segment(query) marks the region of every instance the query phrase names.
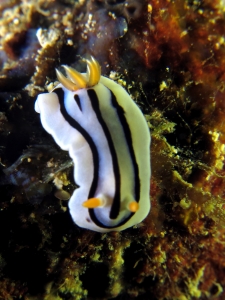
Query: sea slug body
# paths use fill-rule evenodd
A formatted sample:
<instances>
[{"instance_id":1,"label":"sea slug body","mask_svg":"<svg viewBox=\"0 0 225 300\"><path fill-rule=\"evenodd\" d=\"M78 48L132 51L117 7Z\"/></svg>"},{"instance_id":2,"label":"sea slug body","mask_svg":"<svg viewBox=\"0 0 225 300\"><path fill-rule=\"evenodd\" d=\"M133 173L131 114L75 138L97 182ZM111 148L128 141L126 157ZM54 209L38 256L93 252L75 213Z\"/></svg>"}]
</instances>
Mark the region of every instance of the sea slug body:
<instances>
[{"instance_id":1,"label":"sea slug body","mask_svg":"<svg viewBox=\"0 0 225 300\"><path fill-rule=\"evenodd\" d=\"M78 226L99 232L120 231L139 223L146 217L150 209L149 191L150 187L150 135L148 126L142 113L126 91L119 84L101 75L100 67L97 61L92 57L87 61L87 73L80 73L65 65L66 77L56 69L57 76L60 83L49 93L40 94L35 103L35 109L40 115L42 125L47 132L52 135L57 144L64 150L68 151L74 163L74 179L78 187L74 192L69 201L69 209L73 220Z\"/></svg>"}]
</instances>

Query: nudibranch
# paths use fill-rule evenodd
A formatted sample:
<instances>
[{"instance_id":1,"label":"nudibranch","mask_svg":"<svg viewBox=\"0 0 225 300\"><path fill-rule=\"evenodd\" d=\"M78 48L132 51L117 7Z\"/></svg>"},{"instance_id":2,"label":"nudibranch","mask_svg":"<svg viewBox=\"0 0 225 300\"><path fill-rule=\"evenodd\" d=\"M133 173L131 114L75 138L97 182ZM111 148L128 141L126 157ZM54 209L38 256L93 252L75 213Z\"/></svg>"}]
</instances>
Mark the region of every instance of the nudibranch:
<instances>
[{"instance_id":1,"label":"nudibranch","mask_svg":"<svg viewBox=\"0 0 225 300\"><path fill-rule=\"evenodd\" d=\"M57 77L60 83L49 93L40 94L35 103L35 109L40 115L42 125L47 132L52 135L56 143L64 150L68 151L74 163L74 180L78 186L73 193L69 201L69 209L73 220L78 226L98 232L120 231L139 223L146 217L150 209L150 200L149 196L150 186L150 134L148 126L142 113L126 91L116 82L101 75L101 70L98 62L92 57L87 62L87 73L80 73L70 67L64 66L67 77L63 75L60 71L56 70Z\"/></svg>"}]
</instances>

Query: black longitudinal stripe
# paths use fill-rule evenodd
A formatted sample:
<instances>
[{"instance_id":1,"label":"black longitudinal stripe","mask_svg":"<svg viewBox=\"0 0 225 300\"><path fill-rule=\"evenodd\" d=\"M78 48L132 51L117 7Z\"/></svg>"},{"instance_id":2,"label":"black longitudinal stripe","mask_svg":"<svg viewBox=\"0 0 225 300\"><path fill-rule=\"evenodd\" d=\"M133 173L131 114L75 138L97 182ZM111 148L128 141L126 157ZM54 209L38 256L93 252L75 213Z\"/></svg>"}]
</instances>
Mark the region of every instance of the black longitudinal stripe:
<instances>
[{"instance_id":1,"label":"black longitudinal stripe","mask_svg":"<svg viewBox=\"0 0 225 300\"><path fill-rule=\"evenodd\" d=\"M70 116L66 110L64 100L64 92L62 88L58 88L53 91L58 95L60 106L60 110L62 114L65 119L70 125L71 126L81 133L89 145L92 152L93 158L94 171L92 184L89 192L89 196L87 197L91 198L94 196L97 186L98 182L99 162L98 152L96 146L93 141L91 137L83 127L74 119Z\"/></svg>"},{"instance_id":2,"label":"black longitudinal stripe","mask_svg":"<svg viewBox=\"0 0 225 300\"><path fill-rule=\"evenodd\" d=\"M74 98L80 110L82 111L81 103L80 100L79 96L76 94L75 93Z\"/></svg>"},{"instance_id":3,"label":"black longitudinal stripe","mask_svg":"<svg viewBox=\"0 0 225 300\"><path fill-rule=\"evenodd\" d=\"M116 108L118 116L122 126L127 143L131 158L134 170L134 175L135 187L134 192L135 190L135 199L138 203L140 199L140 183L139 170L135 155L134 150L130 128L125 116L125 113L123 109L119 104L117 101L115 96L111 90L110 91L111 95L111 99L112 105Z\"/></svg>"},{"instance_id":4,"label":"black longitudinal stripe","mask_svg":"<svg viewBox=\"0 0 225 300\"><path fill-rule=\"evenodd\" d=\"M111 218L109 219L115 219L118 217L120 210L120 200L121 202L120 193L120 189L121 183L119 166L115 148L113 142L110 131L109 130L106 123L102 117L99 105L99 101L96 93L93 89L89 89L87 92L90 99L91 104L98 120L103 130L108 143L111 154L113 166L114 175L115 179L115 194L113 202L111 208L109 217Z\"/></svg>"},{"instance_id":5,"label":"black longitudinal stripe","mask_svg":"<svg viewBox=\"0 0 225 300\"><path fill-rule=\"evenodd\" d=\"M89 209L89 213L90 217L95 224L99 227L109 229L115 228L123 225L128 222L128 221L134 214L135 213L130 213L128 217L124 219L120 222L117 224L112 226L106 225L100 222L98 218L97 218L95 214L94 209ZM96 95L95 91L94 91L90 93L89 96L92 102L93 98L95 98L95 100L93 100L98 103L98 99L97 97L97 102L96 99L97 95ZM99 103L98 105L98 111L99 109ZM102 118L103 122L105 121Z\"/></svg>"}]
</instances>

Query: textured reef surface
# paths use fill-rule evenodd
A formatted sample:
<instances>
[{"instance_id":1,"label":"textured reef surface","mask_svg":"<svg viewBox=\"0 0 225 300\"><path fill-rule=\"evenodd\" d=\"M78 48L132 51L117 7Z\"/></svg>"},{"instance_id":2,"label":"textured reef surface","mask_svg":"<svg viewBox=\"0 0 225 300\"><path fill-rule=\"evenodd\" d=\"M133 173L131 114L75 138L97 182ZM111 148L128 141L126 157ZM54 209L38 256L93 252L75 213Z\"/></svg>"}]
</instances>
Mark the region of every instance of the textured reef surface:
<instances>
[{"instance_id":1,"label":"textured reef surface","mask_svg":"<svg viewBox=\"0 0 225 300\"><path fill-rule=\"evenodd\" d=\"M224 1L214 0L142 0L54 0L50 1L36 0L0 0L0 7L0 299L51 300L108 299L147 299L158 300L225 299L225 62L225 14ZM72 174L73 166L68 154L58 148L51 137L44 130L34 109L34 102L38 94L47 90L56 79L54 68L66 63L80 71L85 71L80 58L92 54L100 63L104 75L109 76L126 88L145 114L152 134L151 159L152 172L151 187L151 212L144 222L135 227L121 232L101 234L79 228L72 221L67 208L67 201L75 187Z\"/></svg>"}]
</instances>

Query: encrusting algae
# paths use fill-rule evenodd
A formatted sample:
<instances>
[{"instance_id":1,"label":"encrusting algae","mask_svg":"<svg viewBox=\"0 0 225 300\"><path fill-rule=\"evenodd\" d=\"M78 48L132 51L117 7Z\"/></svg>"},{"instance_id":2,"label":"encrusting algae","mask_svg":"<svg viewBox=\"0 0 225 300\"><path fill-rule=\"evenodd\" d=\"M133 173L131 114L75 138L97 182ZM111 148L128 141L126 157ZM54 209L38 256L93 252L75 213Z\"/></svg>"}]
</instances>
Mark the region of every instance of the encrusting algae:
<instances>
[{"instance_id":1,"label":"encrusting algae","mask_svg":"<svg viewBox=\"0 0 225 300\"><path fill-rule=\"evenodd\" d=\"M224 168L225 146L225 88L225 33L224 1L170 1L166 0L90 1L57 0L53 1L2 1L0 9L0 67L0 160L0 226L0 299L62 299L172 299L188 300L195 299L225 299L225 260L224 256L225 234L225 172ZM102 67L102 74L112 77L126 88L146 116L152 134L151 159L152 178L151 183L151 212L142 223L125 231L102 234L82 229L73 224L68 212L66 201L55 196L60 189L70 194L76 187L73 180L71 162L67 154L59 149L49 135L44 132L33 109L34 101L38 93L46 91L48 85L56 79L54 69L62 65L69 65L82 72L83 65L79 57L95 56Z\"/></svg>"}]
</instances>

